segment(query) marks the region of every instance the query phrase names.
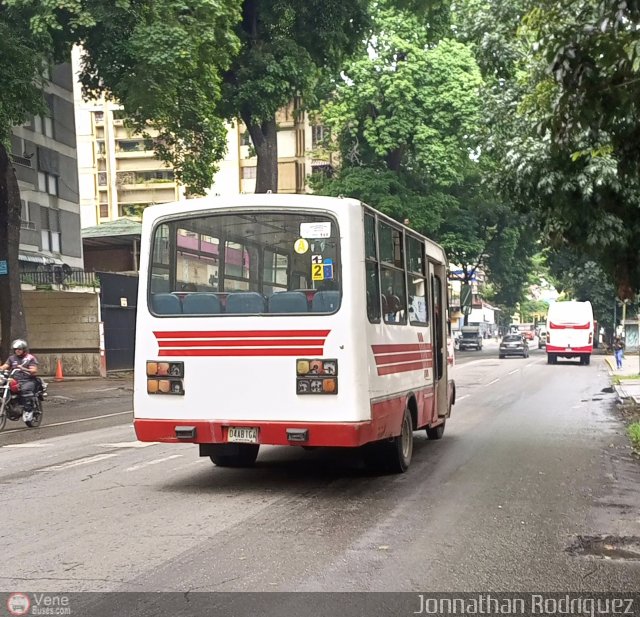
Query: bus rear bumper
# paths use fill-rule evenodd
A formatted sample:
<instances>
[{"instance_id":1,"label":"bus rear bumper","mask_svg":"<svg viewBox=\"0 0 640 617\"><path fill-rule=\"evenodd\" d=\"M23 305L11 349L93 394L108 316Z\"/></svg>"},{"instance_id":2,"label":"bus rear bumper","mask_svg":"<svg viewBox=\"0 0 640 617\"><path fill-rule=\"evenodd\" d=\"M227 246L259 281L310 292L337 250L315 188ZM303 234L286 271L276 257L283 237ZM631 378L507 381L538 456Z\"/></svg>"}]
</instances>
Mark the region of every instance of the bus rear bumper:
<instances>
[{"instance_id":1,"label":"bus rear bumper","mask_svg":"<svg viewBox=\"0 0 640 617\"><path fill-rule=\"evenodd\" d=\"M372 421L339 423L335 422L321 422L210 421L194 420L134 419L134 425L137 439L144 442L182 443L228 443L228 428L257 428L257 443L268 445L285 445L343 447L357 447L373 441L390 437L398 434L402 416L395 418L394 414Z\"/></svg>"}]
</instances>

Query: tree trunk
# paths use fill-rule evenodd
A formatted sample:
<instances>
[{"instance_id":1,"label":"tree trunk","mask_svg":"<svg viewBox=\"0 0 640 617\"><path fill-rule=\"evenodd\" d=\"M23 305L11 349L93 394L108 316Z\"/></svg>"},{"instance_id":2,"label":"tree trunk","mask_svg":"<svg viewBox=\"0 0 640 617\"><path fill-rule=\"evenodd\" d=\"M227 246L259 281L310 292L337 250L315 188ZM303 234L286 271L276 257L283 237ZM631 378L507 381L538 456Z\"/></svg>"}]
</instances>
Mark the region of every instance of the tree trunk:
<instances>
[{"instance_id":1,"label":"tree trunk","mask_svg":"<svg viewBox=\"0 0 640 617\"><path fill-rule=\"evenodd\" d=\"M278 190L278 165L277 132L275 117L261 123L257 123L251 118L250 114L242 114L242 118L249 131L257 156L256 184L255 193L266 193L268 190L276 194Z\"/></svg>"},{"instance_id":2,"label":"tree trunk","mask_svg":"<svg viewBox=\"0 0 640 617\"><path fill-rule=\"evenodd\" d=\"M26 338L27 331L20 284L19 265L18 259L19 251L21 216L21 206L19 188L14 169L5 147L0 142L0 325L1 329L0 356L3 362L7 357L11 341L16 338ZM7 274L2 274L6 264Z\"/></svg>"}]
</instances>

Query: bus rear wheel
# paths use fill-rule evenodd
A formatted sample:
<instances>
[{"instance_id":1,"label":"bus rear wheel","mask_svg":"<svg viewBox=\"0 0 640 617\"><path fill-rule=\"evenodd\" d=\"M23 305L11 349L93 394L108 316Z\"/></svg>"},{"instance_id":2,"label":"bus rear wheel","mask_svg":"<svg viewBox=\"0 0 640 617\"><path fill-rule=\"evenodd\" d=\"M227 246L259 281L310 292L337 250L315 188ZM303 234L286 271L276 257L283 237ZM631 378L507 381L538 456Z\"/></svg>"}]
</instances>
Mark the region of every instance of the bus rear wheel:
<instances>
[{"instance_id":1,"label":"bus rear wheel","mask_svg":"<svg viewBox=\"0 0 640 617\"><path fill-rule=\"evenodd\" d=\"M213 452L210 456L211 461L216 465L222 467L234 467L238 468L254 466L259 450L259 444L242 444L226 443L224 444L210 444L210 451Z\"/></svg>"},{"instance_id":2,"label":"bus rear wheel","mask_svg":"<svg viewBox=\"0 0 640 617\"><path fill-rule=\"evenodd\" d=\"M411 461L413 450L413 424L409 410L405 409L402 422L400 435L387 440L369 444L365 446L364 453L365 462L368 468L377 472L404 473L409 467Z\"/></svg>"},{"instance_id":3,"label":"bus rear wheel","mask_svg":"<svg viewBox=\"0 0 640 617\"><path fill-rule=\"evenodd\" d=\"M426 431L427 435L430 440L438 440L442 438L444 434L445 426L444 420L442 423L435 427L427 427Z\"/></svg>"}]
</instances>

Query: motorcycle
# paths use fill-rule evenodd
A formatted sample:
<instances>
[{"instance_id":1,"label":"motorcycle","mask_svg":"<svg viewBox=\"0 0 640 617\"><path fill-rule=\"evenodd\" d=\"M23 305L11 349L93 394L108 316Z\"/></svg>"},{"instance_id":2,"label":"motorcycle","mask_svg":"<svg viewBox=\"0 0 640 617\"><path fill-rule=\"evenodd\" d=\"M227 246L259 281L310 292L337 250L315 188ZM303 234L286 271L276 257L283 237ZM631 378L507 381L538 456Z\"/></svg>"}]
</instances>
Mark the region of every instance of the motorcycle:
<instances>
[{"instance_id":1,"label":"motorcycle","mask_svg":"<svg viewBox=\"0 0 640 617\"><path fill-rule=\"evenodd\" d=\"M30 420L24 420L26 425L31 428L37 428L41 424L43 413L42 401L47 397L47 384L38 378L36 388L33 393L25 393L21 395L19 381L15 379L14 375L18 372L25 369L19 367L9 371L0 371L0 431L4 429L7 420L16 421L26 417L26 412L23 408L22 401L27 398L33 398L32 415Z\"/></svg>"}]
</instances>

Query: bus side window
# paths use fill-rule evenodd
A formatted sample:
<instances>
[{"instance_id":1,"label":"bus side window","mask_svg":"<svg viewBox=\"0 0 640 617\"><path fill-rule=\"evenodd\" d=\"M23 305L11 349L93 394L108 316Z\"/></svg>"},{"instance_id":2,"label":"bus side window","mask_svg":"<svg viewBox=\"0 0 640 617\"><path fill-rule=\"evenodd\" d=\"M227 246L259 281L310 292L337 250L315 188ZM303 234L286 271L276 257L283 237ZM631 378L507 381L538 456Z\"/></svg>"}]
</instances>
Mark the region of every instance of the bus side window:
<instances>
[{"instance_id":1,"label":"bus side window","mask_svg":"<svg viewBox=\"0 0 640 617\"><path fill-rule=\"evenodd\" d=\"M375 218L371 215L365 212L364 219L365 245L365 266L366 288L366 306L367 316L370 323L379 323L381 316L381 305L379 273L377 259L376 236L376 225Z\"/></svg>"},{"instance_id":2,"label":"bus side window","mask_svg":"<svg viewBox=\"0 0 640 617\"><path fill-rule=\"evenodd\" d=\"M406 300L405 277L403 271L393 269L389 269L382 267L382 292L386 299L387 307L384 316L385 323L394 324L402 324L406 323L406 313L407 309Z\"/></svg>"}]
</instances>

